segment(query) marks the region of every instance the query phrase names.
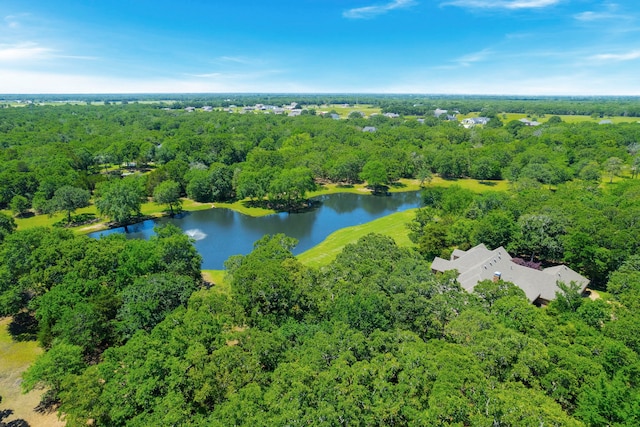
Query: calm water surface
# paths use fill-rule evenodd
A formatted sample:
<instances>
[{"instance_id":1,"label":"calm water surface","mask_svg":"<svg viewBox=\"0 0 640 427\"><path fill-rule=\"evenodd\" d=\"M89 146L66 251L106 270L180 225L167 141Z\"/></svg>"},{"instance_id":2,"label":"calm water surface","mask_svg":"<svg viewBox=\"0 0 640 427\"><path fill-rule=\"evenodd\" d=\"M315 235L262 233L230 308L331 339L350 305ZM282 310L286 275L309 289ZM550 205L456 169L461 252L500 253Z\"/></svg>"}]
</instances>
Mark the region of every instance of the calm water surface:
<instances>
[{"instance_id":1,"label":"calm water surface","mask_svg":"<svg viewBox=\"0 0 640 427\"><path fill-rule=\"evenodd\" d=\"M169 222L179 227L196 240L195 245L203 258L202 269L222 269L224 261L235 254L248 254L251 250L254 242L266 234L282 233L298 239L299 243L293 251L295 255L304 252L321 242L330 234L342 228L362 224L392 213L420 206L420 192L393 193L389 196L376 196L345 193L320 196L312 200L318 201L318 207L307 212L299 213L281 213L260 217L250 217L228 209L214 209L186 213L180 217L146 221L129 227L128 238L149 238L153 234L153 228L157 225ZM90 234L95 237L114 233L124 233L123 227Z\"/></svg>"}]
</instances>

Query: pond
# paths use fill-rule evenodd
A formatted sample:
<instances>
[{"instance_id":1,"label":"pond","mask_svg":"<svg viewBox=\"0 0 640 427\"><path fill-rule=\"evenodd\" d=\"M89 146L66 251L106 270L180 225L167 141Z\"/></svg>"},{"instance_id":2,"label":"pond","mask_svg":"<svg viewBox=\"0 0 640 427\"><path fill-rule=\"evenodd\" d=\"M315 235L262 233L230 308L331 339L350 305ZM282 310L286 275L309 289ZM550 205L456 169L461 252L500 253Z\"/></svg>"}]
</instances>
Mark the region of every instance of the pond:
<instances>
[{"instance_id":1,"label":"pond","mask_svg":"<svg viewBox=\"0 0 640 427\"><path fill-rule=\"evenodd\" d=\"M322 242L328 235L342 228L362 224L393 213L421 206L420 192L402 192L384 196L377 196L346 193L324 195L313 199L317 207L303 213L279 213L261 217L252 217L227 209L213 209L185 213L177 217L146 221L129 226L128 238L149 238L153 234L153 228L157 225L169 222L179 227L195 240L195 246L203 258L202 269L224 269L223 263L231 256L238 254L248 254L252 249L254 242L266 234L283 233L300 241L293 252L299 254ZM123 227L94 233L92 237L124 232Z\"/></svg>"}]
</instances>

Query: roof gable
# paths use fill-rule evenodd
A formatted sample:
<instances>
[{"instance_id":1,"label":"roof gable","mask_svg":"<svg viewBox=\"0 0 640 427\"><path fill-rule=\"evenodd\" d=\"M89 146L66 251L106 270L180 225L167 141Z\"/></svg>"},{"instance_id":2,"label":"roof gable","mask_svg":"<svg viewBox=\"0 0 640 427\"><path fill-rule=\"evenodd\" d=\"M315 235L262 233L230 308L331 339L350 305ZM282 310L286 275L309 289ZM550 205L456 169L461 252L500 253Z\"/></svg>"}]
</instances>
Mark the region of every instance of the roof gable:
<instances>
[{"instance_id":1,"label":"roof gable","mask_svg":"<svg viewBox=\"0 0 640 427\"><path fill-rule=\"evenodd\" d=\"M557 285L558 282L569 283L573 281L581 285L583 291L590 281L565 265L554 266L543 270L538 270L514 263L509 253L502 247L490 251L483 243L466 251L455 250L450 261L435 257L431 269L438 272L457 270L459 274L458 281L465 290L472 292L478 282L484 280L491 280L497 272L501 280L512 282L524 291L528 299L532 302L539 298L549 301L555 299L556 292L560 290Z\"/></svg>"}]
</instances>

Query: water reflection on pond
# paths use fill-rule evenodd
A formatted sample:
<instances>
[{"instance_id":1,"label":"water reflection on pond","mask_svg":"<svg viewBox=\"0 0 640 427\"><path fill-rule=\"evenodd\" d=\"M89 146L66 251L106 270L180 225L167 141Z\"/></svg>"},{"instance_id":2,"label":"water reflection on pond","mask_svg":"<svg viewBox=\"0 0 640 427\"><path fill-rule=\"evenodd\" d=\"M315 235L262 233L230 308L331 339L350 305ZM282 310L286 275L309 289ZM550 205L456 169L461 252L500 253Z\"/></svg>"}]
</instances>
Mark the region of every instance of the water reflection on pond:
<instances>
[{"instance_id":1,"label":"water reflection on pond","mask_svg":"<svg viewBox=\"0 0 640 427\"><path fill-rule=\"evenodd\" d=\"M420 206L420 192L415 192L393 193L389 196L374 196L345 193L320 196L314 199L317 203L317 208L301 213L280 213L257 218L244 215L228 209L212 209L204 211L189 212L173 219L167 218L146 221L129 227L128 238L147 238L151 236L156 225L169 222L179 227L196 240L196 247L203 257L202 269L222 269L224 261L232 255L249 253L254 242L266 234L283 233L299 240L299 244L294 250L295 254L303 252L323 241L329 234L342 228L362 224L392 213ZM92 237L124 232L123 227L91 234Z\"/></svg>"}]
</instances>

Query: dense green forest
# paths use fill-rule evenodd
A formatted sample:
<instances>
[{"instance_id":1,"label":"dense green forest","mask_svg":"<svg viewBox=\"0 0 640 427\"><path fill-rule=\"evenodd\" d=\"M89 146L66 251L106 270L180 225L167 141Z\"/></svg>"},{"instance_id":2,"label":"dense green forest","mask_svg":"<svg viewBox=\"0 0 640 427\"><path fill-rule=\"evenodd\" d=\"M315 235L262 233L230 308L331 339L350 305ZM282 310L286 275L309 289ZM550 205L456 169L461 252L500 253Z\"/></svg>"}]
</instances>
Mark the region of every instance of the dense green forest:
<instances>
[{"instance_id":1,"label":"dense green forest","mask_svg":"<svg viewBox=\"0 0 640 427\"><path fill-rule=\"evenodd\" d=\"M290 252L297 242L283 235L267 236L256 242L253 252L226 261L227 287L202 281L199 256L189 238L173 226L161 227L150 241L128 240L119 234L95 240L63 228L17 229L12 215L0 213L0 315L15 317L17 339L38 339L46 351L24 375L23 389L47 387L46 403L59 406L69 425L499 425L504 426L555 425L634 426L640 424L640 258L640 182L639 178L640 124L565 123L557 116L534 128L518 121L502 122L500 113L636 115L634 100L448 98L425 100L388 96L370 100L383 109L413 116L392 119L382 115L334 120L307 110L300 116L183 111L182 106L212 99L180 99L169 109L162 103L147 104L30 106L0 109L0 206L17 216L64 211L69 221L78 208L94 202L101 214L125 226L140 216L140 204L149 198L179 210L181 196L204 202L244 199L287 210L304 202L307 192L326 182L348 185L364 182L381 191L403 178L422 181L424 204L406 230L415 247L400 248L389 238L374 234L346 247L334 262L318 270L301 264ZM466 249L478 243L504 247L533 267L563 262L588 277L603 298L584 299L569 283L547 308L531 306L521 290L509 283L482 282L471 295L460 287L453 274L433 275L429 263L436 256L446 256L455 248ZM435 174L446 179L511 180L510 191L477 194L455 185L446 189L428 184ZM468 128L432 116L436 107L479 112L492 118L487 126ZM310 97L281 96L245 98L246 103L295 101L304 106L315 104ZM326 98L347 103L350 97Z\"/></svg>"}]
</instances>

